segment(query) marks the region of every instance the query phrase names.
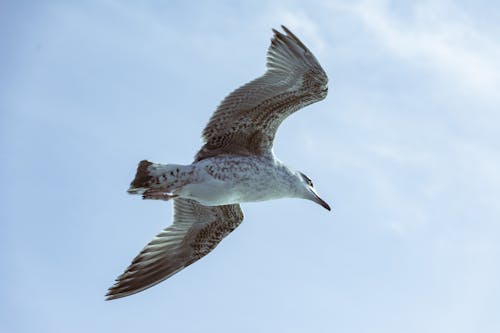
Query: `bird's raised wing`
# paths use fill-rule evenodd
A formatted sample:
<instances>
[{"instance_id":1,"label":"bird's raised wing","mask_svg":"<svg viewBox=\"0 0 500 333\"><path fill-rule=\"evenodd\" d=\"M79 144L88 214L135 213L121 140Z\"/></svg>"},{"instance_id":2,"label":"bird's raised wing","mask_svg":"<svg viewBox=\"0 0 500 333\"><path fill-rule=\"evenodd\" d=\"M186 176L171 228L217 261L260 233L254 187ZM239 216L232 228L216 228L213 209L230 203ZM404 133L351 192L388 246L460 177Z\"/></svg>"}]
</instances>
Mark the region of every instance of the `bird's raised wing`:
<instances>
[{"instance_id":1,"label":"bird's raised wing","mask_svg":"<svg viewBox=\"0 0 500 333\"><path fill-rule=\"evenodd\" d=\"M205 143L195 159L200 160L212 156L226 154L249 155L261 155L271 149L276 131L281 122L292 113L305 106L326 98L328 77L314 56L302 42L283 25L284 34L273 29L274 34L267 55L267 70L264 75L237 89L224 99L212 116L202 134Z\"/></svg>"},{"instance_id":2,"label":"bird's raised wing","mask_svg":"<svg viewBox=\"0 0 500 333\"><path fill-rule=\"evenodd\" d=\"M144 290L166 279L204 256L214 249L222 239L235 229L243 221L243 214L238 204L210 207L204 206L191 199L174 199L174 222L155 237L140 253L132 262L125 272L116 279L116 283L110 288L106 296L108 300L124 297Z\"/></svg>"}]
</instances>

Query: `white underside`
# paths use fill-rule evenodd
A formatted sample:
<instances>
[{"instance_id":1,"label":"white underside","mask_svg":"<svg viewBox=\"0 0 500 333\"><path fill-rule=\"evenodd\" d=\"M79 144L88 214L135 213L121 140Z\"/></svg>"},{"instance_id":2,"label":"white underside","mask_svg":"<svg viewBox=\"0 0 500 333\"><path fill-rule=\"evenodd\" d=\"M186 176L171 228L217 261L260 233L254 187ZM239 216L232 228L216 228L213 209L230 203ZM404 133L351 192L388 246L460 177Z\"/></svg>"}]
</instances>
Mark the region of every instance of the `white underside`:
<instances>
[{"instance_id":1,"label":"white underside","mask_svg":"<svg viewBox=\"0 0 500 333\"><path fill-rule=\"evenodd\" d=\"M223 205L244 202L251 202L262 201L286 197L296 197L295 185L297 181L295 174L282 164L274 160L257 161L251 158L239 158L237 166L233 163L224 163L219 160L214 162L209 160L202 161L196 164L196 168L197 180L187 184L173 191L174 194L184 198L192 199L197 201L204 205L211 206ZM206 170L206 165L219 165L220 171L217 178L210 174Z\"/></svg>"}]
</instances>

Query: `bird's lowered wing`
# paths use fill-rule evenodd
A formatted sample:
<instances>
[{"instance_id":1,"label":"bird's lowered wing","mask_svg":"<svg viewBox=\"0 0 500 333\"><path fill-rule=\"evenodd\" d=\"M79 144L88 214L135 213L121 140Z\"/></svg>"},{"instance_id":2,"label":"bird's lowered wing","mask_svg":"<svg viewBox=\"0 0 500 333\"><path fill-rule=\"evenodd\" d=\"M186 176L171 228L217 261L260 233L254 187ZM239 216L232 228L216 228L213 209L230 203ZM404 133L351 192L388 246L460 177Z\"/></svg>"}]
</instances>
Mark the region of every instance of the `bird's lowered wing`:
<instances>
[{"instance_id":1,"label":"bird's lowered wing","mask_svg":"<svg viewBox=\"0 0 500 333\"><path fill-rule=\"evenodd\" d=\"M210 119L202 134L205 144L194 159L198 160L217 155L227 154L250 155L259 155L271 150L277 128L286 117L305 106L326 98L328 77L314 56L304 44L283 25L284 34L273 29L274 33L267 55L267 70L264 75L237 89L224 99Z\"/></svg>"},{"instance_id":2,"label":"bird's lowered wing","mask_svg":"<svg viewBox=\"0 0 500 333\"><path fill-rule=\"evenodd\" d=\"M191 199L174 199L174 222L155 237L140 253L132 262L125 272L116 279L116 283L110 288L106 296L108 300L124 297L144 290L166 279L204 256L214 249L222 239L235 229L243 221L243 214L238 204L210 207L204 206Z\"/></svg>"}]
</instances>

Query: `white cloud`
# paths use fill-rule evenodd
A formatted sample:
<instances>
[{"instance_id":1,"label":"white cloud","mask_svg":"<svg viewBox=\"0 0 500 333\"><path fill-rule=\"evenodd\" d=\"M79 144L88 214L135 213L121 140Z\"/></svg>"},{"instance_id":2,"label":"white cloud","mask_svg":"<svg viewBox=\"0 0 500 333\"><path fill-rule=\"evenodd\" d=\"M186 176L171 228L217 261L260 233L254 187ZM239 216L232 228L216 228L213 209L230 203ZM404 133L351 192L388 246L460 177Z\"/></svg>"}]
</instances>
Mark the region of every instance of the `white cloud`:
<instances>
[{"instance_id":1,"label":"white cloud","mask_svg":"<svg viewBox=\"0 0 500 333\"><path fill-rule=\"evenodd\" d=\"M297 35L303 36L303 39L306 40L311 49L314 49L314 52L319 54L325 50L326 44L319 32L320 30L317 25L312 18L308 16L305 12L299 11L281 10L279 12L281 17L279 17L280 22L284 22L284 25L289 27L289 28L297 31Z\"/></svg>"},{"instance_id":2,"label":"white cloud","mask_svg":"<svg viewBox=\"0 0 500 333\"><path fill-rule=\"evenodd\" d=\"M298 9L293 10L289 7L277 6L269 9L265 14L263 18L266 22L272 22L282 24L288 28L302 40L316 55L320 55L327 48L327 44L324 39L324 35L314 18L307 14L304 10ZM272 26L276 29L280 27L277 26Z\"/></svg>"},{"instance_id":3,"label":"white cloud","mask_svg":"<svg viewBox=\"0 0 500 333\"><path fill-rule=\"evenodd\" d=\"M441 75L441 78L465 91L471 90L480 97L497 98L500 87L500 44L482 31L477 30L472 19L466 15L464 11L447 1L419 1L412 5L409 17L398 16L390 7L390 3L386 1L363 1L352 5L334 5L334 9L340 9L351 13L358 17L370 31L390 50L397 55L417 65L427 67L431 70Z\"/></svg>"}]
</instances>

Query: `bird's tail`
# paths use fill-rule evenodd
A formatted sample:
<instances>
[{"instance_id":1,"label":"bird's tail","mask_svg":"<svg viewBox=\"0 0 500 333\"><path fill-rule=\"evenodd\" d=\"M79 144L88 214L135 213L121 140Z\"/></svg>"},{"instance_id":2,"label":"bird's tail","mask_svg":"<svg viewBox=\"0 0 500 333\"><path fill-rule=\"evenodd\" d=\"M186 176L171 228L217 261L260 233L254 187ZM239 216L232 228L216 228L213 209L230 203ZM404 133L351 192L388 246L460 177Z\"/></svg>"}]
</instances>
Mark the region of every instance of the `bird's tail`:
<instances>
[{"instance_id":1,"label":"bird's tail","mask_svg":"<svg viewBox=\"0 0 500 333\"><path fill-rule=\"evenodd\" d=\"M142 194L146 198L145 194L149 192L161 193L160 192L170 193L181 186L185 185L186 178L191 169L190 166L171 164L159 164L150 162L146 160L142 160L139 164L137 170L134 180L131 183L127 192L131 194Z\"/></svg>"}]
</instances>

